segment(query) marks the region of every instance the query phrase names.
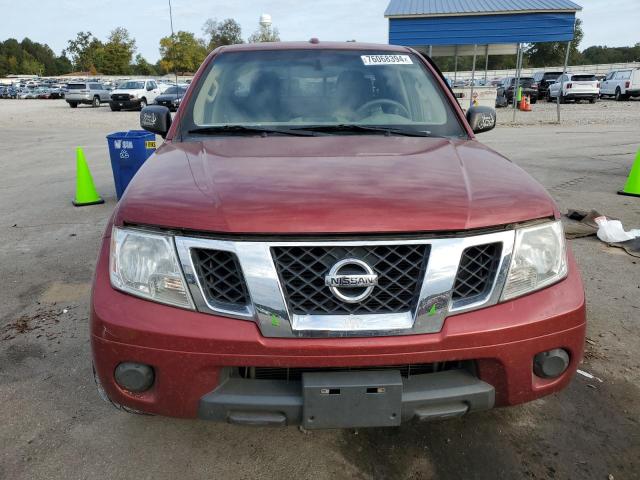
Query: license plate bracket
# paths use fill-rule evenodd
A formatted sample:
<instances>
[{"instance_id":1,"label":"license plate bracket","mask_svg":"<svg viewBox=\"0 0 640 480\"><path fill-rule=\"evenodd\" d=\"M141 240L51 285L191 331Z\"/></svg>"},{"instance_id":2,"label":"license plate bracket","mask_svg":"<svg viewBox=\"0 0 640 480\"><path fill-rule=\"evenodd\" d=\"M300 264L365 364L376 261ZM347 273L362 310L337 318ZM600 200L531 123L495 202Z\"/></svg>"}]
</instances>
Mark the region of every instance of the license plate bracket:
<instances>
[{"instance_id":1,"label":"license plate bracket","mask_svg":"<svg viewBox=\"0 0 640 480\"><path fill-rule=\"evenodd\" d=\"M402 379L399 370L368 370L366 371L340 372L305 372L302 377L303 393L303 426L308 429L325 428L345 428L391 426L399 426L401 421L402 391Z\"/></svg>"}]
</instances>

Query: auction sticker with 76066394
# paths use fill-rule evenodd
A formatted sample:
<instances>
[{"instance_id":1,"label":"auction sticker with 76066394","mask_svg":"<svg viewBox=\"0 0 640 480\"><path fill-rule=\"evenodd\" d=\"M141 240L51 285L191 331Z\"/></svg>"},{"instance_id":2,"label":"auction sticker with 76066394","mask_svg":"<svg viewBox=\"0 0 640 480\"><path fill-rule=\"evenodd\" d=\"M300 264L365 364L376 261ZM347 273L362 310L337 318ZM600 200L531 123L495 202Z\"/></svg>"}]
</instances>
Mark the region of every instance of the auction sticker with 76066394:
<instances>
[{"instance_id":1,"label":"auction sticker with 76066394","mask_svg":"<svg viewBox=\"0 0 640 480\"><path fill-rule=\"evenodd\" d=\"M396 65L394 64L406 65L413 64L413 63L409 55L362 55L361 58L364 64L368 66L377 65Z\"/></svg>"}]
</instances>

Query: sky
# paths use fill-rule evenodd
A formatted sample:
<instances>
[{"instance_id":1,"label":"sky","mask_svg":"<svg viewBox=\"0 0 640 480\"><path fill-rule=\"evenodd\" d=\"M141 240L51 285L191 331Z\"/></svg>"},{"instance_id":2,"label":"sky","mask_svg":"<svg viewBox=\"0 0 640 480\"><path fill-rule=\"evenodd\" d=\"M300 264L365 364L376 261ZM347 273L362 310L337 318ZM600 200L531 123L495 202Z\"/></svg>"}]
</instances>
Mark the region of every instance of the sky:
<instances>
[{"instance_id":1,"label":"sky","mask_svg":"<svg viewBox=\"0 0 640 480\"><path fill-rule=\"evenodd\" d=\"M387 43L387 22L383 14L389 0L172 0L174 23L174 29L191 31L202 36L202 26L207 18L223 19L234 18L239 22L245 39L257 28L260 15L265 12L272 16L274 25L279 29L282 40L306 40L314 36L324 40L344 41L354 39L358 41ZM153 63L159 59L158 44L160 38L170 33L168 0L40 0L30 1L0 0L0 39L29 37L33 41L47 44L58 54L79 31L90 31L101 40L105 40L111 30L119 26L126 27L137 42L137 52ZM592 45L627 46L640 42L640 0L574 0L584 8L577 16L582 19L585 36L581 45L582 49Z\"/></svg>"}]
</instances>

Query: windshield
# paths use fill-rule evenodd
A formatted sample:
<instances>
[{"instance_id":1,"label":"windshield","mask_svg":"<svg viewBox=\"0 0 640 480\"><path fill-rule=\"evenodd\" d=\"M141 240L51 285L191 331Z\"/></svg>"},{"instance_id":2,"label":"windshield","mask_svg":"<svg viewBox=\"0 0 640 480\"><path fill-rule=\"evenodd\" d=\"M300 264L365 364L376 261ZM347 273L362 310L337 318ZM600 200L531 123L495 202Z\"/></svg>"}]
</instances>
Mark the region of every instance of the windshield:
<instances>
[{"instance_id":1,"label":"windshield","mask_svg":"<svg viewBox=\"0 0 640 480\"><path fill-rule=\"evenodd\" d=\"M143 89L144 87L144 82L138 81L129 81L122 84L117 88L124 90L136 90Z\"/></svg>"},{"instance_id":2,"label":"windshield","mask_svg":"<svg viewBox=\"0 0 640 480\"><path fill-rule=\"evenodd\" d=\"M534 82L534 81L533 77L521 77L519 80L519 85L523 87L531 87Z\"/></svg>"},{"instance_id":3,"label":"windshield","mask_svg":"<svg viewBox=\"0 0 640 480\"><path fill-rule=\"evenodd\" d=\"M596 79L594 75L590 75L586 74L587 75L573 75L571 78L572 81L596 81Z\"/></svg>"},{"instance_id":4,"label":"windshield","mask_svg":"<svg viewBox=\"0 0 640 480\"><path fill-rule=\"evenodd\" d=\"M272 130L313 127L342 127L346 125L373 126L437 136L462 136L466 135L442 90L433 76L414 55L378 54L374 51L340 50L274 50L267 51L227 52L215 58L198 82L182 123L183 133L209 127L237 126L268 127ZM330 129L332 134L339 134L341 128Z\"/></svg>"},{"instance_id":5,"label":"windshield","mask_svg":"<svg viewBox=\"0 0 640 480\"><path fill-rule=\"evenodd\" d=\"M164 94L174 94L172 95L179 94L184 94L186 90L182 88L176 87L170 87L165 90Z\"/></svg>"}]
</instances>

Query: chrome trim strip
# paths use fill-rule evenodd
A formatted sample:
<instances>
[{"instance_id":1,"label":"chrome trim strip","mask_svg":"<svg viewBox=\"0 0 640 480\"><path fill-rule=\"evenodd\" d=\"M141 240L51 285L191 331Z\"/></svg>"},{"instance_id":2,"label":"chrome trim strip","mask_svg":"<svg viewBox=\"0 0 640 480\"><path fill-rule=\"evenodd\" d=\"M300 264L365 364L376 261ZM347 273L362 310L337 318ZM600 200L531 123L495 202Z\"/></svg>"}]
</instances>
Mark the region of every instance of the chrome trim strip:
<instances>
[{"instance_id":1,"label":"chrome trim strip","mask_svg":"<svg viewBox=\"0 0 640 480\"><path fill-rule=\"evenodd\" d=\"M499 300L509 267L515 239L515 230L464 237L431 239L324 241L265 242L255 241L230 241L176 236L175 240L182 267L197 309L202 312L255 321L265 337L309 337L384 336L435 333L441 330L447 316L493 305ZM308 245L323 246L400 245L399 244L430 244L428 263L415 311L384 314L346 315L299 315L290 313L271 252L271 248ZM216 249L234 252L237 256L246 282L252 304L240 310L232 310L207 301L195 272L190 252L192 248ZM462 253L468 247L488 243L502 243L502 250L498 270L490 290L483 298L474 299L472 303L452 302L452 293Z\"/></svg>"},{"instance_id":2,"label":"chrome trim strip","mask_svg":"<svg viewBox=\"0 0 640 480\"><path fill-rule=\"evenodd\" d=\"M397 335L411 330L413 326L413 313L408 311L402 313L380 314L342 315L301 315L293 314L292 319L292 327L294 331L306 333L298 336L353 336L353 332L358 332L359 336L375 336L381 333L388 335L392 332Z\"/></svg>"}]
</instances>

